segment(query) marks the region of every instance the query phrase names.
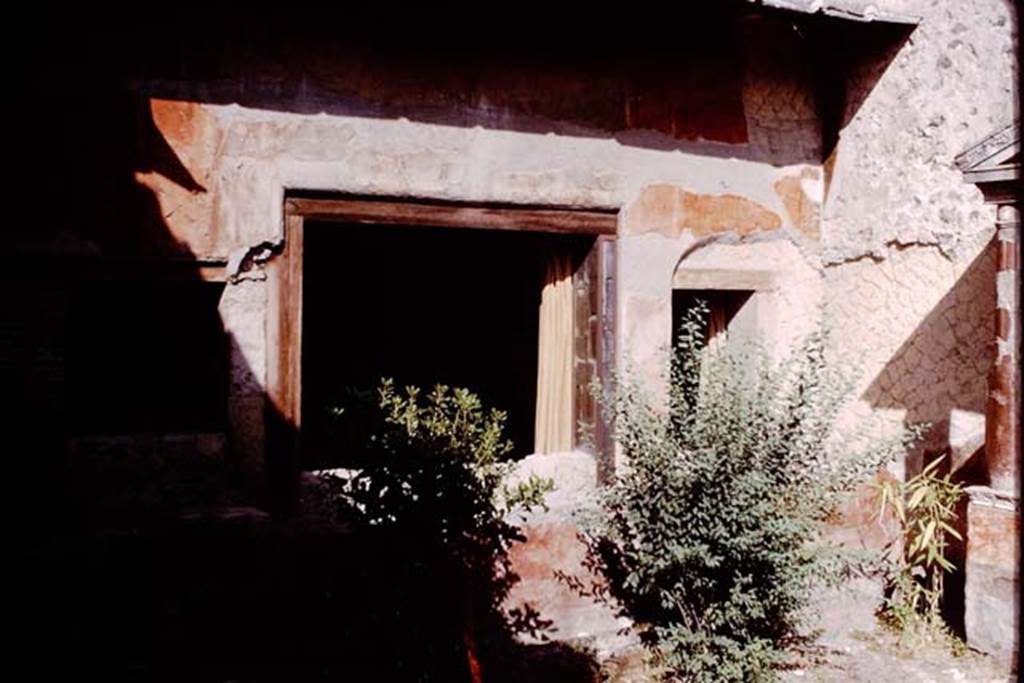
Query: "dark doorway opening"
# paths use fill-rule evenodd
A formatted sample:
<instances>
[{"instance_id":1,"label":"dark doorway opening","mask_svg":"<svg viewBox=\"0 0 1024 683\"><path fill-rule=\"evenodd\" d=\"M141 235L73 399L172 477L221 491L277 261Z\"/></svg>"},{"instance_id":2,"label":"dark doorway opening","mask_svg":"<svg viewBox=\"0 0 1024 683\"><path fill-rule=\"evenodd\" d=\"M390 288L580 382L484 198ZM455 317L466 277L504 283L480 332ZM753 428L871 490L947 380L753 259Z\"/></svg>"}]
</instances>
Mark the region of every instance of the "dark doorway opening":
<instances>
[{"instance_id":1,"label":"dark doorway opening","mask_svg":"<svg viewBox=\"0 0 1024 683\"><path fill-rule=\"evenodd\" d=\"M470 389L487 405L507 412L507 431L518 457L533 452L538 352L538 316L546 256L554 250L569 250L578 265L595 241L593 236L518 231L306 221L304 232L302 352L302 435L303 469L350 465L352 455L339 451L338 418L331 410L372 398L382 377L392 378L398 386L416 385L426 390L438 383Z\"/></svg>"},{"instance_id":2,"label":"dark doorway opening","mask_svg":"<svg viewBox=\"0 0 1024 683\"><path fill-rule=\"evenodd\" d=\"M683 324L694 309L698 306L698 302L704 302L708 313L702 320L702 324L705 344L709 343L712 337L727 331L736 316L753 295L753 291L737 290L702 290L674 289L672 293L672 347L676 350L678 340L683 328Z\"/></svg>"}]
</instances>

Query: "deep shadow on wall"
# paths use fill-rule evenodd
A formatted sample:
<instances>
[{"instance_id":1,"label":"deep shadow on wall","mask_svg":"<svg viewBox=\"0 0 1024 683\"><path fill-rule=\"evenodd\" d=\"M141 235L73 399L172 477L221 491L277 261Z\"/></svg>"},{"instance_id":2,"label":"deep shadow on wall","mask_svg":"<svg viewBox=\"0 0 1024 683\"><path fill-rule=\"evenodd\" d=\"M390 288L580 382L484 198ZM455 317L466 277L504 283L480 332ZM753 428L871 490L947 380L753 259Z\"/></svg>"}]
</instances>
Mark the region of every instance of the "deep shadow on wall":
<instances>
[{"instance_id":1,"label":"deep shadow on wall","mask_svg":"<svg viewBox=\"0 0 1024 683\"><path fill-rule=\"evenodd\" d=\"M9 266L0 277L0 288L9 304L0 333L0 363L9 451L17 455L15 498L19 527L12 559L17 649L35 678L80 677L114 680L335 680L345 676L383 680L461 680L469 678L462 629L445 602L444 577L409 570L424 561L412 539L353 531L342 520L297 515L295 462L269 450L266 477L248 478L250 463L240 462L228 437L228 384L260 385L217 312L224 289L222 260L215 254L196 254L175 236L153 191L138 181L138 174L157 173L190 193L207 193L152 123L148 98L135 89L111 52L71 43L64 53L35 54L2 106L3 121L12 131L13 156L23 160L22 174L48 182L25 187L4 232ZM589 657L559 645L519 649L500 630L479 636L487 668L537 680L592 680L595 671ZM291 427L268 403L266 422L278 443L295 442Z\"/></svg>"},{"instance_id":2,"label":"deep shadow on wall","mask_svg":"<svg viewBox=\"0 0 1024 683\"><path fill-rule=\"evenodd\" d=\"M156 173L185 192L209 196L215 188L184 164L152 120L152 97L300 113L326 113L618 140L621 145L751 158L778 165L821 162L820 149L784 146L767 150L751 145L741 88L752 45L788 41L780 71L811 82L802 41L787 23L753 15L733 24L731 3L705 11L683 10L661 35L606 57L611 37L551 27L530 39L498 40L484 32L366 29L366 22L288 18L189 17L88 31L88 23L50 21L23 46L5 43L5 64L17 65L0 110L9 145L8 164L19 179L4 230L5 267L0 284L6 302L0 362L19 525L15 557L19 631L39 676L96 674L111 679L314 679L371 666L379 673L426 656L437 645L458 661L460 644L444 638L444 605L434 602L434 586L408 582L403 567L414 560L396 540L348 534L345 527L300 525L279 511L293 509L297 470L285 451L269 448L266 478L249 479L230 438L225 397L232 383L261 385L216 314L224 286L224 252L196 252L172 228L158 198L138 177ZM567 668L582 680L593 673L586 657L551 646L552 678ZM294 442L292 427L269 406L266 420L273 444ZM339 61L367 68L338 70Z\"/></svg>"}]
</instances>

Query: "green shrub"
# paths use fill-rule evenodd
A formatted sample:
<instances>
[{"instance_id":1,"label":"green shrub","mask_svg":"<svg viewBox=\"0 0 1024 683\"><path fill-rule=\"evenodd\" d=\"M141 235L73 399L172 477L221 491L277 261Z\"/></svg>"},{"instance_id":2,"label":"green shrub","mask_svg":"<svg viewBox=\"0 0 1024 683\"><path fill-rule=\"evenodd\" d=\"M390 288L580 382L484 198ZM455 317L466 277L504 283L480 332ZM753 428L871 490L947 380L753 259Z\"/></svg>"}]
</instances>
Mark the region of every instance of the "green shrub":
<instances>
[{"instance_id":1,"label":"green shrub","mask_svg":"<svg viewBox=\"0 0 1024 683\"><path fill-rule=\"evenodd\" d=\"M393 607L402 611L402 634L396 633L402 657L417 661L409 665L424 680L451 680L461 661L472 670L487 647L504 642L511 631L537 628L536 616L528 609L505 613L502 605L517 577L512 573L508 551L512 542L525 540L510 513L543 504L544 494L553 487L550 481L532 477L510 490L504 483L514 464L506 459L513 445L502 435L505 415L497 410L485 411L478 397L467 390L438 385L425 396L415 386L399 391L390 380L381 381L375 404L339 415L359 422L358 428L340 430L348 435L359 434L364 442L347 441L345 448L358 448L358 468L332 476L339 508L345 509L356 531L399 557L403 585L393 590L403 596ZM432 668L434 678L422 673Z\"/></svg>"},{"instance_id":2,"label":"green shrub","mask_svg":"<svg viewBox=\"0 0 1024 683\"><path fill-rule=\"evenodd\" d=\"M348 479L349 499L359 507L366 523L376 525L428 524L434 541L457 555L473 556L485 545L489 557L501 557L509 542L522 539L518 527L507 520L509 512L543 505L544 496L553 483L533 476L510 491L503 483L515 465L508 460L513 444L503 436L506 414L495 409L485 411L479 398L469 390L438 385L423 399L419 388L410 386L399 392L391 380L384 379L378 389L378 419L368 435L361 468Z\"/></svg>"},{"instance_id":3,"label":"green shrub","mask_svg":"<svg viewBox=\"0 0 1024 683\"><path fill-rule=\"evenodd\" d=\"M786 360L775 365L757 347L723 348L713 353L704 348L703 303L684 322L669 376L667 403L652 396L630 375L602 397L627 465L604 494L600 517L591 535L592 557L607 578L609 590L626 614L634 620L659 669L686 681L770 681L798 633L816 580L826 578L837 570L837 549L826 545L820 532L840 498L905 448L914 435L911 431L887 442L873 440L848 458L833 450L836 416L850 393L851 381L826 360L823 334L812 335Z\"/></svg>"}]
</instances>

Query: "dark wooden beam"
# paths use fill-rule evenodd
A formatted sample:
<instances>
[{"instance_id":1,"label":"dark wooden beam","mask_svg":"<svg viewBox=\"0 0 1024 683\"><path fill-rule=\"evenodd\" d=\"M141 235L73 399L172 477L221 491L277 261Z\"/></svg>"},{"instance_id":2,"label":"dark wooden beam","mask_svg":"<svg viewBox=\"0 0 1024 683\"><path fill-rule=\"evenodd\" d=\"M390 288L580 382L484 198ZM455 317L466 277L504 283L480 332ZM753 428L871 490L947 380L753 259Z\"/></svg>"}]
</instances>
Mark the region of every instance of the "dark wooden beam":
<instances>
[{"instance_id":1,"label":"dark wooden beam","mask_svg":"<svg viewBox=\"0 0 1024 683\"><path fill-rule=\"evenodd\" d=\"M265 412L267 479L270 502L276 510L290 512L298 501L299 445L301 418L301 366L303 281L302 274L304 235L303 217L297 215L285 215L285 239L282 252L270 260L267 267L268 288L266 325L267 347L267 376Z\"/></svg>"},{"instance_id":2,"label":"dark wooden beam","mask_svg":"<svg viewBox=\"0 0 1024 683\"><path fill-rule=\"evenodd\" d=\"M615 234L617 225L617 215L613 212L551 208L467 205L456 203L441 203L407 200L362 199L349 198L288 198L285 203L286 214L302 216L305 220L398 225L531 231L553 233L588 234L592 235Z\"/></svg>"}]
</instances>

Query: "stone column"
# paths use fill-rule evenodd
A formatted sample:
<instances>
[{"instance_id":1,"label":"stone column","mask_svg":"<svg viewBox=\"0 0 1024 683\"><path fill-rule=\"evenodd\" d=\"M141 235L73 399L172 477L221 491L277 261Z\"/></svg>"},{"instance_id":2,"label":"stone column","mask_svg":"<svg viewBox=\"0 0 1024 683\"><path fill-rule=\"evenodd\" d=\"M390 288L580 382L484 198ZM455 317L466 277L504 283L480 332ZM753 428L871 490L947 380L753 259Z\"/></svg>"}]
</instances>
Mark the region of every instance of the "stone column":
<instances>
[{"instance_id":1,"label":"stone column","mask_svg":"<svg viewBox=\"0 0 1024 683\"><path fill-rule=\"evenodd\" d=\"M1017 207L1008 204L998 207L997 230L998 249L997 264L996 357L990 374L988 403L986 413L986 461L991 487L997 491L1019 494L1020 423L1019 419L1020 397L1019 342L1020 338L1019 275L1020 250L1019 245L1019 213Z\"/></svg>"},{"instance_id":2,"label":"stone column","mask_svg":"<svg viewBox=\"0 0 1024 683\"><path fill-rule=\"evenodd\" d=\"M1019 343L1020 339L1019 280L1019 215L1015 206L1001 205L997 215L997 301L995 339L996 355L989 379L989 395L986 412L985 457L990 486L968 486L965 604L965 626L968 645L992 655L1011 667L1016 667L1018 646L1018 628L1020 501L1019 473L1020 397Z\"/></svg>"}]
</instances>

